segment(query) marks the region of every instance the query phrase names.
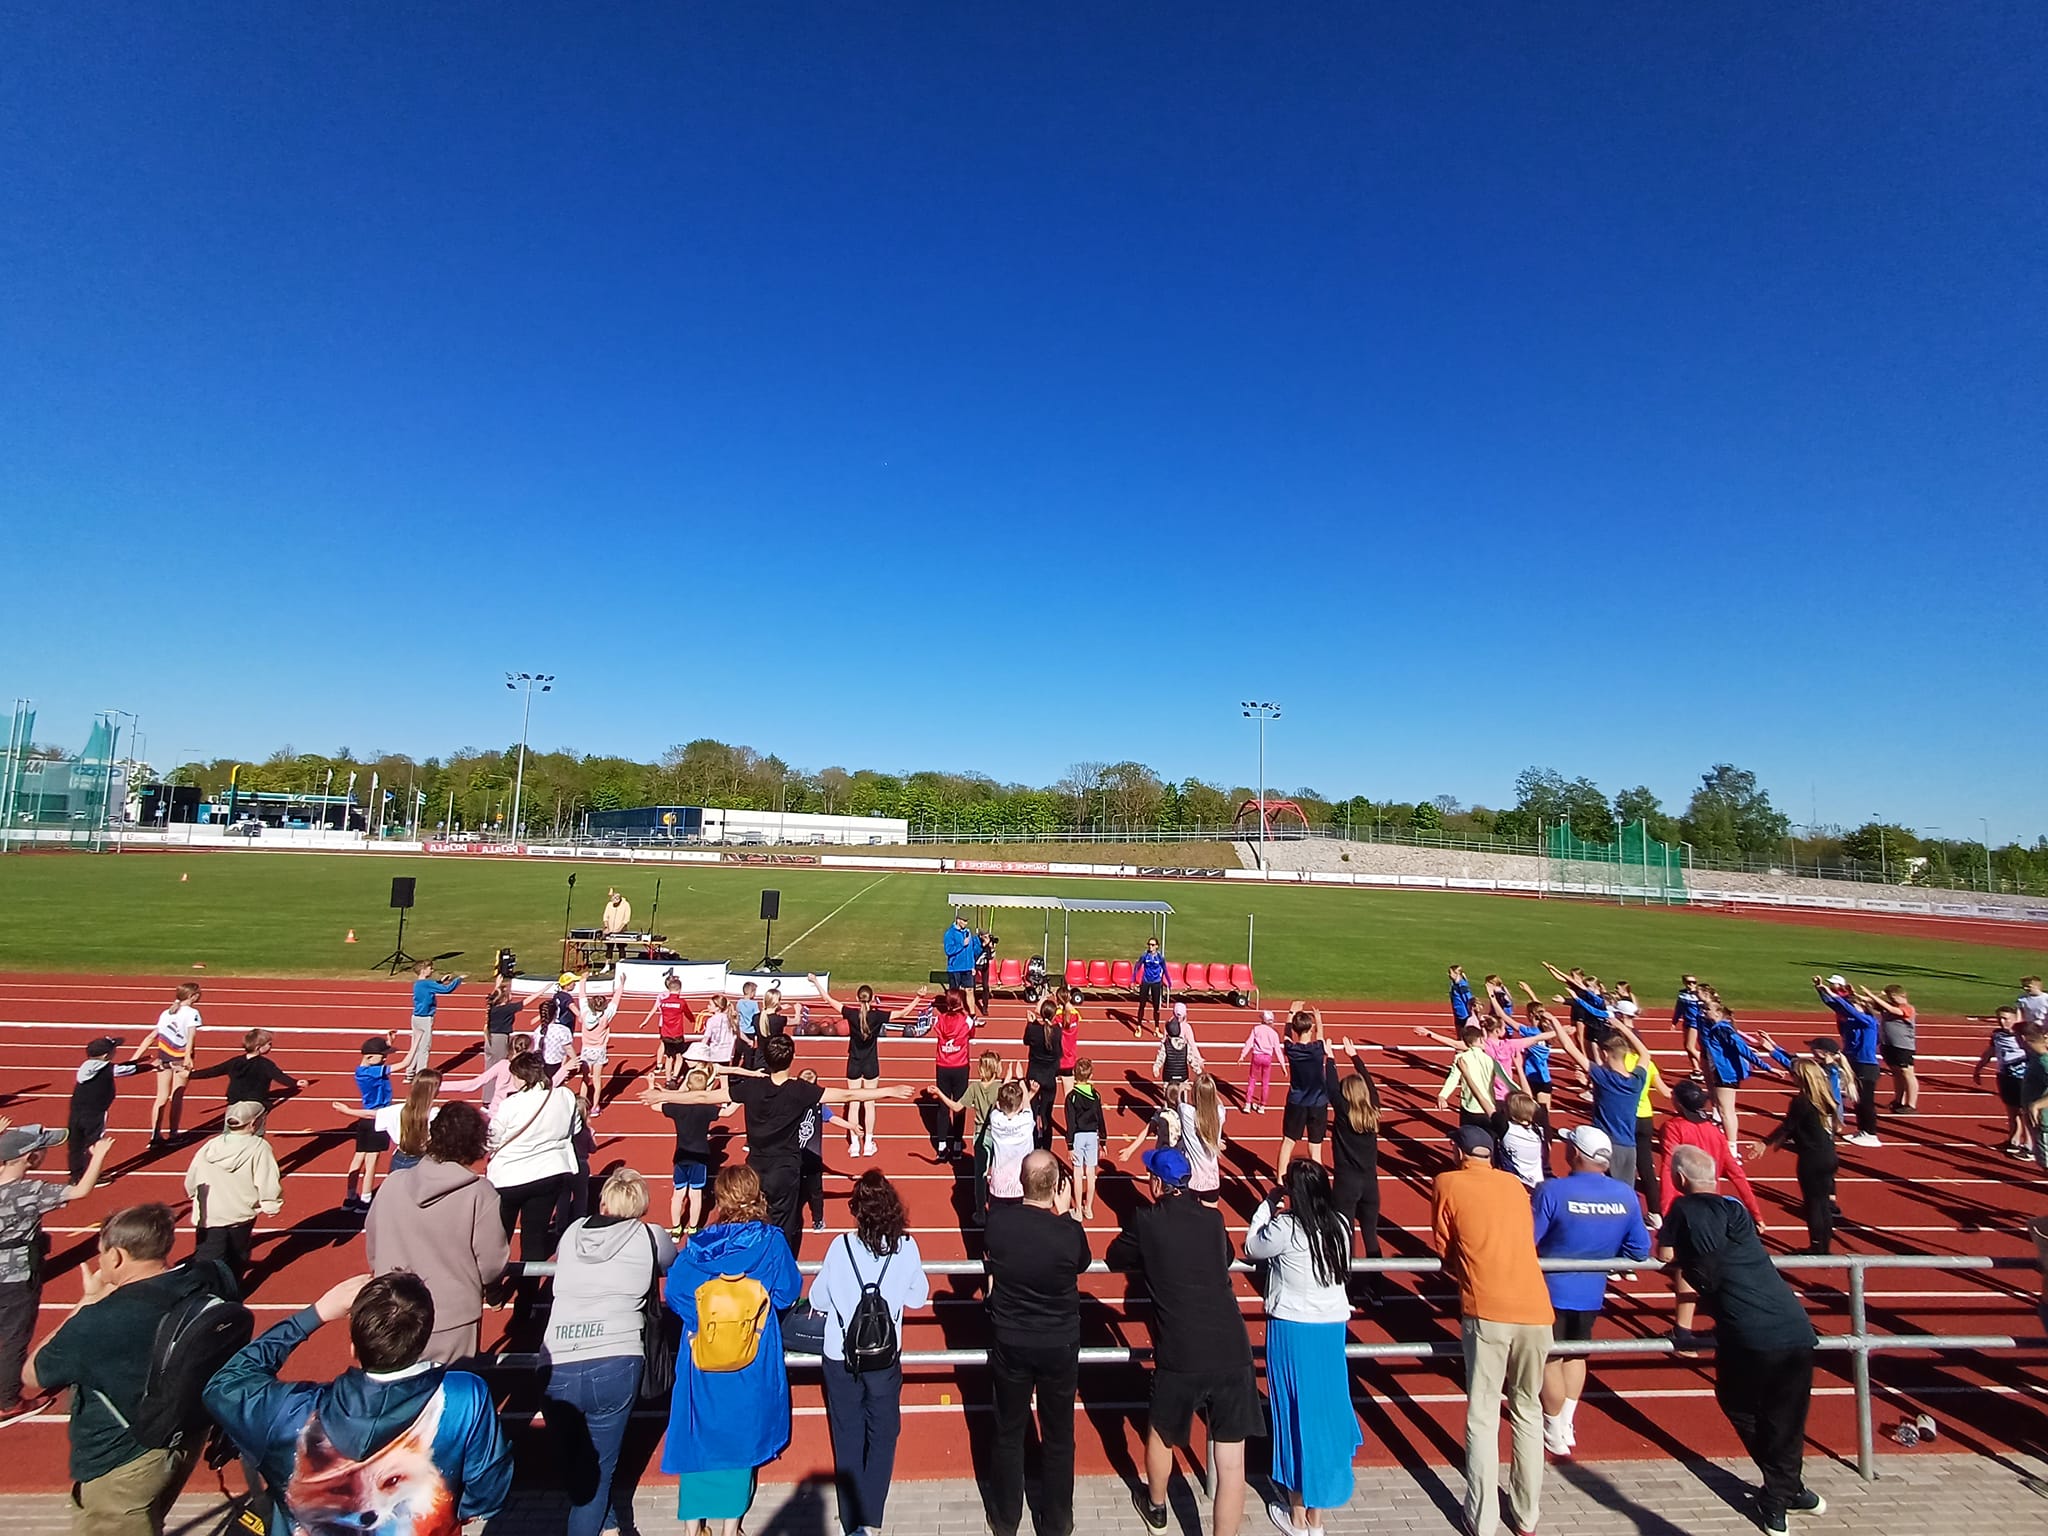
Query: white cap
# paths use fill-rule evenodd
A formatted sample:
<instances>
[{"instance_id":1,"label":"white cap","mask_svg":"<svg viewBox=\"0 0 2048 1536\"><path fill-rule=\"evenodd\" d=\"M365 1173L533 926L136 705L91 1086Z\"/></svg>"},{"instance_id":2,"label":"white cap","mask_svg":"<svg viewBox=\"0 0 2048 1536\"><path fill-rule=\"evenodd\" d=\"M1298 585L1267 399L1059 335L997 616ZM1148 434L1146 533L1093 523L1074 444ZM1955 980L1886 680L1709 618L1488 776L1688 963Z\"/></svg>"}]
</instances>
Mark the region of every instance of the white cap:
<instances>
[{"instance_id":1,"label":"white cap","mask_svg":"<svg viewBox=\"0 0 2048 1536\"><path fill-rule=\"evenodd\" d=\"M1261 1016L1262 1020L1265 1024L1272 1025L1275 1021L1275 1013L1271 1010L1263 1010Z\"/></svg>"},{"instance_id":2,"label":"white cap","mask_svg":"<svg viewBox=\"0 0 2048 1536\"><path fill-rule=\"evenodd\" d=\"M1613 1150L1611 1139L1604 1131L1592 1126L1578 1126L1562 1132L1559 1137L1589 1159L1603 1163L1611 1163Z\"/></svg>"},{"instance_id":3,"label":"white cap","mask_svg":"<svg viewBox=\"0 0 2048 1536\"><path fill-rule=\"evenodd\" d=\"M1827 983L1831 988L1840 989L1845 988L1849 985L1845 977L1839 974L1828 976Z\"/></svg>"}]
</instances>

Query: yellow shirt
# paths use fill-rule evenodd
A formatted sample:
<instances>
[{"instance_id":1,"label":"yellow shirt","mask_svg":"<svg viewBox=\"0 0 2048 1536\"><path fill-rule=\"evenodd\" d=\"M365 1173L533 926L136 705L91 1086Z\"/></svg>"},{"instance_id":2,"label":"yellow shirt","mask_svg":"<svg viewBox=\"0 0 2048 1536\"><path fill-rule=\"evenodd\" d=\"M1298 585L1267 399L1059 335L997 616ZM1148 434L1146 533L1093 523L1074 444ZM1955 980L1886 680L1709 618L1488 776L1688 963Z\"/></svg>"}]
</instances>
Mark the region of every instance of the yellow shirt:
<instances>
[{"instance_id":1,"label":"yellow shirt","mask_svg":"<svg viewBox=\"0 0 2048 1536\"><path fill-rule=\"evenodd\" d=\"M1637 1115L1638 1121L1652 1118L1652 1092L1661 1086L1661 1077L1654 1060L1646 1061L1636 1053L1632 1052L1627 1055L1624 1073L1632 1073L1641 1061L1647 1068L1644 1087L1639 1102Z\"/></svg>"}]
</instances>

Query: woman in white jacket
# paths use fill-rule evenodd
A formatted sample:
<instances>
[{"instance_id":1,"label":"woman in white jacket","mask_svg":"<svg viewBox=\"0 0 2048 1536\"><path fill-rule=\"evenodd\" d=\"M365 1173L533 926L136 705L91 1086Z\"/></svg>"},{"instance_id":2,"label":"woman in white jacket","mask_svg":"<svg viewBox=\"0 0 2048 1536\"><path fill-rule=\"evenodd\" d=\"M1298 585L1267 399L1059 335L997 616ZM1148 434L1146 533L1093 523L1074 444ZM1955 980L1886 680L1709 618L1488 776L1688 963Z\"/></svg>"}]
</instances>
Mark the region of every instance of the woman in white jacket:
<instances>
[{"instance_id":1,"label":"woman in white jacket","mask_svg":"<svg viewBox=\"0 0 2048 1536\"><path fill-rule=\"evenodd\" d=\"M1317 1161L1299 1160L1289 1165L1283 1191L1267 1198L1254 1213L1244 1248L1249 1260L1266 1262L1267 1368L1272 1427L1271 1480L1287 1493L1288 1503L1268 1505L1274 1526L1294 1536L1323 1530L1321 1511L1346 1507L1353 1493L1352 1461L1363 1440L1351 1401L1345 1351L1351 1307L1346 1288L1351 1248L1350 1225L1335 1207L1328 1174Z\"/></svg>"},{"instance_id":2,"label":"woman in white jacket","mask_svg":"<svg viewBox=\"0 0 2048 1536\"><path fill-rule=\"evenodd\" d=\"M578 1100L568 1088L551 1086L543 1058L530 1052L514 1058L509 1066L513 1091L500 1095L491 1112L490 1153L485 1176L498 1192L501 1222L508 1241L517 1227L520 1232L519 1258L526 1263L552 1258L557 1239L553 1218L558 1201L576 1173L577 1161L573 1140L581 1118ZM522 1308L530 1301L534 1287L521 1286Z\"/></svg>"}]
</instances>

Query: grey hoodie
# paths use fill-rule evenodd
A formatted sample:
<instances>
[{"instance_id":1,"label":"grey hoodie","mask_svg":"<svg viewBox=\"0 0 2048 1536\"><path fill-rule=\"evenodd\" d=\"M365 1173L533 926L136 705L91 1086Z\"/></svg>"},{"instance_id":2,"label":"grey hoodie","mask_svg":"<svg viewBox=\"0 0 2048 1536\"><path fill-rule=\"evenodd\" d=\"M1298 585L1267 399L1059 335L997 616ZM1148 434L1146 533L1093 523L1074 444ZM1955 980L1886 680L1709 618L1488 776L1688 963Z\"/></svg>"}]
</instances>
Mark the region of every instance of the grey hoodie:
<instances>
[{"instance_id":1,"label":"grey hoodie","mask_svg":"<svg viewBox=\"0 0 2048 1536\"><path fill-rule=\"evenodd\" d=\"M251 1131L228 1131L209 1140L200 1149L185 1175L185 1190L192 1199L195 1225L202 1228L228 1226L254 1220L256 1214L277 1215L283 1208L280 1174L275 1156L266 1139Z\"/></svg>"},{"instance_id":2,"label":"grey hoodie","mask_svg":"<svg viewBox=\"0 0 2048 1536\"><path fill-rule=\"evenodd\" d=\"M668 1232L636 1219L599 1216L574 1221L563 1235L556 1256L557 1268L546 1353L555 1364L641 1354L644 1302L656 1273L665 1272L675 1258L675 1245Z\"/></svg>"},{"instance_id":3,"label":"grey hoodie","mask_svg":"<svg viewBox=\"0 0 2048 1536\"><path fill-rule=\"evenodd\" d=\"M482 1175L461 1166L429 1158L389 1175L377 1189L365 1226L371 1272L381 1274L400 1269L413 1271L425 1281L434 1300L436 1332L480 1321L484 1287L504 1271L509 1243L500 1219L498 1193Z\"/></svg>"}]
</instances>

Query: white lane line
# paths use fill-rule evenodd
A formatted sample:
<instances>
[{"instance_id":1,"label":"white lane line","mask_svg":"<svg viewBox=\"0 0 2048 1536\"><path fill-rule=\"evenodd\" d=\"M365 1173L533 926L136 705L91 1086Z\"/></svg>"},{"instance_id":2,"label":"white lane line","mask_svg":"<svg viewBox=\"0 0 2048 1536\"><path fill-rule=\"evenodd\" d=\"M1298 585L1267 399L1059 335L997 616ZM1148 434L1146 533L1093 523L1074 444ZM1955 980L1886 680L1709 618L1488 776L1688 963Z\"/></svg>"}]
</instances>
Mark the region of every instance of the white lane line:
<instances>
[{"instance_id":1,"label":"white lane line","mask_svg":"<svg viewBox=\"0 0 2048 1536\"><path fill-rule=\"evenodd\" d=\"M856 901L881 884L895 877L893 872L884 875L858 891L786 946L792 952L805 941Z\"/></svg>"}]
</instances>

